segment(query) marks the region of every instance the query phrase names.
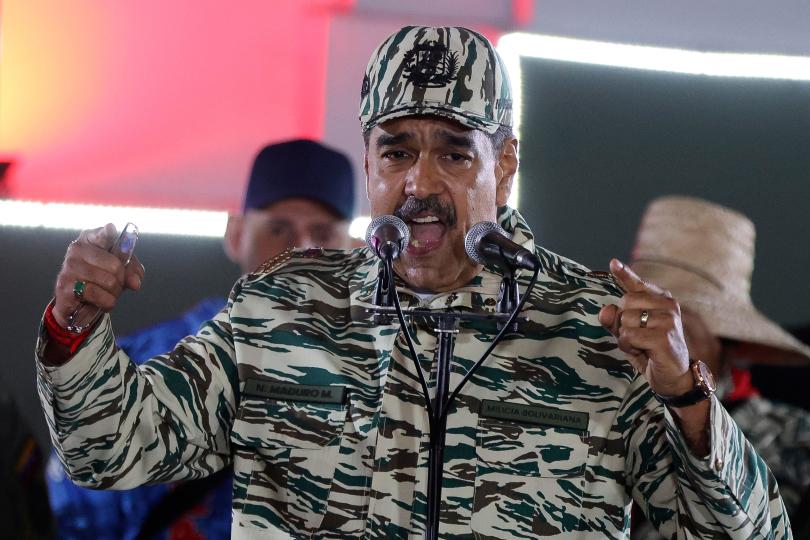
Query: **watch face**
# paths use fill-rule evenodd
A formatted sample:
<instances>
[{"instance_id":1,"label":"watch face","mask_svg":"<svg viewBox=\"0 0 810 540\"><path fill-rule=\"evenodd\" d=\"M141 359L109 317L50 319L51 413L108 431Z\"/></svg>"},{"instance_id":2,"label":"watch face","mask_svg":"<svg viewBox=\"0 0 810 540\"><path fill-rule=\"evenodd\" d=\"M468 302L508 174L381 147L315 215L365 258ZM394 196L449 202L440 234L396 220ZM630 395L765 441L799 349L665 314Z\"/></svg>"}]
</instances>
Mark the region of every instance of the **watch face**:
<instances>
[{"instance_id":1,"label":"watch face","mask_svg":"<svg viewBox=\"0 0 810 540\"><path fill-rule=\"evenodd\" d=\"M716 391L716 384L713 376L711 371L705 363L701 361L696 361L695 364L701 378L705 385L706 389L713 393Z\"/></svg>"}]
</instances>

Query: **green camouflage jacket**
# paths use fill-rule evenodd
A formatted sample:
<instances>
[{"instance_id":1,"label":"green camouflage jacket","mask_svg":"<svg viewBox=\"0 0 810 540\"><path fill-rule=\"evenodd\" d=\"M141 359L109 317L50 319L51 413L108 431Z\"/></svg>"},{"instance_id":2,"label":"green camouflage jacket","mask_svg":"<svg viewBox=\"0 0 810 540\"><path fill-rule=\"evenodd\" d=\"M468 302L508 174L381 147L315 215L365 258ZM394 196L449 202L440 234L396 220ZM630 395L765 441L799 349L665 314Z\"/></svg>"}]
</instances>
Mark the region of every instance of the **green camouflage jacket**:
<instances>
[{"instance_id":1,"label":"green camouflage jacket","mask_svg":"<svg viewBox=\"0 0 810 540\"><path fill-rule=\"evenodd\" d=\"M286 253L236 283L225 310L169 353L137 367L115 346L109 318L105 317L69 363L55 369L38 362L38 389L54 442L70 476L78 483L101 488L129 488L140 484L201 477L233 463L233 538L421 538L426 507L428 415L399 324L375 325L368 313L380 264L367 248L350 251L312 250ZM447 420L440 538L627 538L632 498L666 534L679 537L790 538L789 524L773 477L716 399L711 400L711 454L702 460L691 455L672 420L596 319L599 308L621 294L611 280L534 245L530 231L516 211L504 209L499 220L518 242L537 250L544 269L522 315L528 318L518 333L507 336L462 391ZM401 282L398 288L405 306L493 311L501 279L493 268L485 268L470 284L456 291L421 300ZM450 384L451 390L494 338L494 323L462 324L457 340ZM410 322L422 365L428 373L438 346L435 329L418 319ZM40 355L47 335L42 330L37 349Z\"/></svg>"}]
</instances>

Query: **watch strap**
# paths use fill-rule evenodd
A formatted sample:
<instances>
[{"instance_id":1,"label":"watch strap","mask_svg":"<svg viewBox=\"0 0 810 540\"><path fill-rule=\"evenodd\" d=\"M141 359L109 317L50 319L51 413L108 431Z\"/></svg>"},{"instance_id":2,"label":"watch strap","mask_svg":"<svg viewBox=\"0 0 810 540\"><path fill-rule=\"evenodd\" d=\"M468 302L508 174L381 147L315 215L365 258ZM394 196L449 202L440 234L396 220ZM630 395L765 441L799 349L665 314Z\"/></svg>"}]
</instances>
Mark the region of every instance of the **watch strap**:
<instances>
[{"instance_id":1,"label":"watch strap","mask_svg":"<svg viewBox=\"0 0 810 540\"><path fill-rule=\"evenodd\" d=\"M708 374L708 381L702 370L708 370L704 363L699 360L691 359L689 369L693 376L695 384L694 388L681 395L675 396L663 396L653 391L654 394L659 401L667 406L676 408L690 406L698 403L709 398L714 392L714 384L712 380L711 374Z\"/></svg>"},{"instance_id":2,"label":"watch strap","mask_svg":"<svg viewBox=\"0 0 810 540\"><path fill-rule=\"evenodd\" d=\"M676 396L663 396L654 392L655 397L664 405L677 408L691 406L709 398L712 394L712 393L697 385L695 388L683 394Z\"/></svg>"}]
</instances>

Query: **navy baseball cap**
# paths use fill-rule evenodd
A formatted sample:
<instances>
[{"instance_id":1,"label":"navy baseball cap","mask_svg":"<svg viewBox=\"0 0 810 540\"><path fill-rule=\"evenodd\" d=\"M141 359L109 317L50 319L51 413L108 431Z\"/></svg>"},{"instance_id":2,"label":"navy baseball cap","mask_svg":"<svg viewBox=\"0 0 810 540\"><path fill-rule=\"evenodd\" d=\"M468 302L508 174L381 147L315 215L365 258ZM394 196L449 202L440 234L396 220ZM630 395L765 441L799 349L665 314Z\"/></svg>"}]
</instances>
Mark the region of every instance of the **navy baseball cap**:
<instances>
[{"instance_id":1,"label":"navy baseball cap","mask_svg":"<svg viewBox=\"0 0 810 540\"><path fill-rule=\"evenodd\" d=\"M304 198L317 201L333 211L343 219L352 219L354 212L354 175L350 160L343 154L313 140L298 139L265 146L257 155L253 164L243 203L243 211L251 209L261 209L281 200L291 198Z\"/></svg>"}]
</instances>

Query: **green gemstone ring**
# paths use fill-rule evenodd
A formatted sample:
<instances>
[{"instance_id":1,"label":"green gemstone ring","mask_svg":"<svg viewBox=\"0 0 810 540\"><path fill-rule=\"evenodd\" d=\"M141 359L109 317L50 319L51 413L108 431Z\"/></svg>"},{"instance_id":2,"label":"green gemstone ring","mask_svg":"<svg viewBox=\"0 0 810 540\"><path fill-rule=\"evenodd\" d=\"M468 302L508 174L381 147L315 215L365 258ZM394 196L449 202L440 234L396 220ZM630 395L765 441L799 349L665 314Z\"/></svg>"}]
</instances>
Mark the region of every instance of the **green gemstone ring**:
<instances>
[{"instance_id":1,"label":"green gemstone ring","mask_svg":"<svg viewBox=\"0 0 810 540\"><path fill-rule=\"evenodd\" d=\"M86 286L86 282L81 280L74 281L73 289L73 293L77 300L81 300L85 292Z\"/></svg>"}]
</instances>

